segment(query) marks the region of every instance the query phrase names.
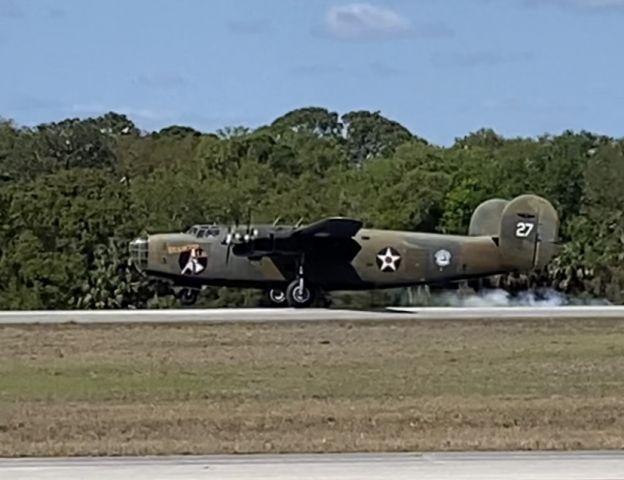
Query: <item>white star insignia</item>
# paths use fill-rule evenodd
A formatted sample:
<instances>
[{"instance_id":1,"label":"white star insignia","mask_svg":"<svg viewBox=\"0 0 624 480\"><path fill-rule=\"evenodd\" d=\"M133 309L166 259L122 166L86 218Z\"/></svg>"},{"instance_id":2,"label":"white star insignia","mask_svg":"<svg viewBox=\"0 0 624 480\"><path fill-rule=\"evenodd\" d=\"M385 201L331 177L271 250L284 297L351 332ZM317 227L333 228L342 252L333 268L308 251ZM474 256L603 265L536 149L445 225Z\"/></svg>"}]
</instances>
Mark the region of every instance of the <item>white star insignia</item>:
<instances>
[{"instance_id":1,"label":"white star insignia","mask_svg":"<svg viewBox=\"0 0 624 480\"><path fill-rule=\"evenodd\" d=\"M389 269L393 271L397 271L397 264L400 259L400 255L393 255L392 251L389 247L383 252L378 254L377 257L382 263L380 267L381 271L385 271Z\"/></svg>"}]
</instances>

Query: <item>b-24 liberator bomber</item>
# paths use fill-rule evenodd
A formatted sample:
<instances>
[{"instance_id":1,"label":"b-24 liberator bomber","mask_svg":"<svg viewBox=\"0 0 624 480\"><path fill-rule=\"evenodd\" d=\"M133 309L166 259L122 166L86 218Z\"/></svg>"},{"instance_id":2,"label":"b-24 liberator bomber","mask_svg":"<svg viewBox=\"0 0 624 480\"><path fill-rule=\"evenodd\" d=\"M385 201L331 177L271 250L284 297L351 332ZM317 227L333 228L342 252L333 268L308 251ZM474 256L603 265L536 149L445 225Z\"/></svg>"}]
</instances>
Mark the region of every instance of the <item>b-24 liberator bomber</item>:
<instances>
[{"instance_id":1,"label":"b-24 liberator bomber","mask_svg":"<svg viewBox=\"0 0 624 480\"><path fill-rule=\"evenodd\" d=\"M199 293L204 286L219 286L264 289L273 306L309 307L318 296L330 291L383 289L430 284L448 284L509 273L526 273L544 268L557 252L558 216L551 203L542 197L526 194L512 200L496 199L487 200L477 207L472 215L467 236L364 228L362 220L338 217L325 218L307 225L251 224L243 226L211 225L196 225L181 233L161 233L135 239L129 245L131 262L147 276L170 283L181 302L186 305L195 303Z\"/></svg>"}]
</instances>

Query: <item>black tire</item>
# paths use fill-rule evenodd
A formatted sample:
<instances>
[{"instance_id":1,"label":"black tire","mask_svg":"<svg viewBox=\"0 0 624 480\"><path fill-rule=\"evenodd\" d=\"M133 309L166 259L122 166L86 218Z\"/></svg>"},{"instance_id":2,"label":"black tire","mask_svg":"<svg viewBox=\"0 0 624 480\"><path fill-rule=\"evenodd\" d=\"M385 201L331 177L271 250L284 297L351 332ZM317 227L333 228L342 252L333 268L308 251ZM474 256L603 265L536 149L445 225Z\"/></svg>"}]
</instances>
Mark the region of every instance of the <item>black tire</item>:
<instances>
[{"instance_id":1,"label":"black tire","mask_svg":"<svg viewBox=\"0 0 624 480\"><path fill-rule=\"evenodd\" d=\"M300 284L299 280L295 280L290 283L287 289L286 294L289 306L296 308L305 308L310 306L313 302L315 298L315 290L304 284L303 291L300 291Z\"/></svg>"},{"instance_id":2,"label":"black tire","mask_svg":"<svg viewBox=\"0 0 624 480\"><path fill-rule=\"evenodd\" d=\"M275 307L283 307L288 305L288 299L286 293L283 289L278 288L276 289L271 289L267 291L266 295L270 306Z\"/></svg>"},{"instance_id":3,"label":"black tire","mask_svg":"<svg viewBox=\"0 0 624 480\"><path fill-rule=\"evenodd\" d=\"M177 296L182 305L191 305L195 304L198 298L199 292L198 290L186 288L183 288L178 294Z\"/></svg>"}]
</instances>

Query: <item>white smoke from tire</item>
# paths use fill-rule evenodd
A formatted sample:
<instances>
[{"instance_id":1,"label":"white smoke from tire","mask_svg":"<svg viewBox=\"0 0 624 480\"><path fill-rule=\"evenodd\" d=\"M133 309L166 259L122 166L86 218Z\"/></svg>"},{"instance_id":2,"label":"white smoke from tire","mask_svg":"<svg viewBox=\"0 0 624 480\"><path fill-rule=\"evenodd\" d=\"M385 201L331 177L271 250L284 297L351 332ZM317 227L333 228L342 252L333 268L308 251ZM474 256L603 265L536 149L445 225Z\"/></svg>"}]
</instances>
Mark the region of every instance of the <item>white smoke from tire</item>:
<instances>
[{"instance_id":1,"label":"white smoke from tire","mask_svg":"<svg viewBox=\"0 0 624 480\"><path fill-rule=\"evenodd\" d=\"M508 307L519 306L551 307L577 305L584 305L597 306L611 304L607 300L601 299L570 296L551 289L522 291L513 294L502 289L484 290L474 293L460 293L453 291L431 293L431 302L437 306L462 307Z\"/></svg>"}]
</instances>

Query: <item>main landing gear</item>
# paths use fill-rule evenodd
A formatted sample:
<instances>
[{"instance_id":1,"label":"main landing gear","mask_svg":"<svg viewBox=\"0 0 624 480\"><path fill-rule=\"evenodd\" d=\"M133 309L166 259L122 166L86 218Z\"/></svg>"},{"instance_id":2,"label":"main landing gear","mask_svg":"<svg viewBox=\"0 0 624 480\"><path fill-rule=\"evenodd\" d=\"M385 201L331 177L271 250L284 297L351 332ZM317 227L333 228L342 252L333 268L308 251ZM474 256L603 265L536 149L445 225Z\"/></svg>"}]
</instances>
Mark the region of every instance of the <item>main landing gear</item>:
<instances>
[{"instance_id":1,"label":"main landing gear","mask_svg":"<svg viewBox=\"0 0 624 480\"><path fill-rule=\"evenodd\" d=\"M311 306L316 296L316 290L307 286L303 277L291 281L286 291L286 295L289 306L296 308L303 308Z\"/></svg>"},{"instance_id":2,"label":"main landing gear","mask_svg":"<svg viewBox=\"0 0 624 480\"><path fill-rule=\"evenodd\" d=\"M286 293L283 289L272 289L268 291L268 298L269 302L272 307L282 307L288 304Z\"/></svg>"},{"instance_id":3,"label":"main landing gear","mask_svg":"<svg viewBox=\"0 0 624 480\"><path fill-rule=\"evenodd\" d=\"M304 271L304 258L302 257L299 263L297 273L297 278L292 281L288 286L286 290L286 298L289 306L296 308L303 308L311 306L315 299L317 293L316 289L310 287L305 280Z\"/></svg>"},{"instance_id":4,"label":"main landing gear","mask_svg":"<svg viewBox=\"0 0 624 480\"><path fill-rule=\"evenodd\" d=\"M316 297L316 290L310 288L303 282L299 279L293 281L287 286L286 290L280 289L272 289L267 292L268 301L271 306L275 308L279 308L287 306L297 308L303 308L311 306Z\"/></svg>"},{"instance_id":5,"label":"main landing gear","mask_svg":"<svg viewBox=\"0 0 624 480\"><path fill-rule=\"evenodd\" d=\"M303 289L300 288L299 280L295 280L287 286L286 290L279 288L272 289L267 291L267 297L269 305L274 308L292 307L297 308L309 307L315 304L322 308L329 308L331 305L331 298L320 289L311 289L304 283Z\"/></svg>"}]
</instances>

